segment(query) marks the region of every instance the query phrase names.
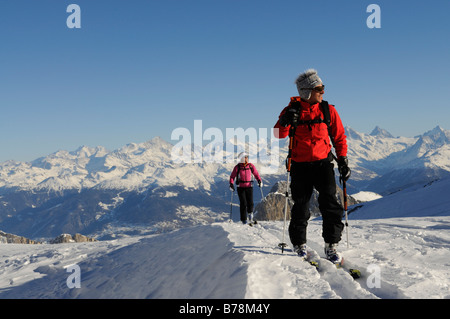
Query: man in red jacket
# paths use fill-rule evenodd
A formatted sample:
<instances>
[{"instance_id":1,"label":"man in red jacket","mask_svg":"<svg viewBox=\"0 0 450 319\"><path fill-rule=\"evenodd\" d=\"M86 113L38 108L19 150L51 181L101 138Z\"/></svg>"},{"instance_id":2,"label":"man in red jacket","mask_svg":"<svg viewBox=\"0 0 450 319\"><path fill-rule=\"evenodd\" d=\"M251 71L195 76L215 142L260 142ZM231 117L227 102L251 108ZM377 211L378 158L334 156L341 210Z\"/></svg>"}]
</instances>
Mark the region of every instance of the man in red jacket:
<instances>
[{"instance_id":1,"label":"man in red jacket","mask_svg":"<svg viewBox=\"0 0 450 319\"><path fill-rule=\"evenodd\" d=\"M323 230L322 235L325 241L325 252L328 259L334 263L341 264L342 258L336 250L337 244L340 240L344 226L342 222L343 208L337 200L333 160L333 156L331 152L330 135L331 135L336 152L339 171L342 179L347 180L350 176L347 158L347 143L343 125L339 116L333 105L329 105L330 119L330 130L325 122L322 107L324 88L322 81L318 76L316 70L310 69L300 75L296 81L299 96L292 97L288 106L283 109L275 126L274 135L279 138L288 137L291 127L294 131L293 142L291 157L291 192L294 203L291 214L291 219L289 227L289 235L295 251L302 257L306 257L306 228L310 217L309 204L314 186L319 193L318 201L323 220Z\"/></svg>"}]
</instances>

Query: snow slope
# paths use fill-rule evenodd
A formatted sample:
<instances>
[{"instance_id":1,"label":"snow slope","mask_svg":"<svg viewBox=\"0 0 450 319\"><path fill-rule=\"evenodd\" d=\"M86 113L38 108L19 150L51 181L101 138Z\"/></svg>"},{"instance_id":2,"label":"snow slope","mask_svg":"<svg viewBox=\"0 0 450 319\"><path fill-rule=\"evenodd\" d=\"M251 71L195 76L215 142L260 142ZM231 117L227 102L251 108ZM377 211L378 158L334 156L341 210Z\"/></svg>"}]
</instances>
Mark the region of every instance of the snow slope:
<instances>
[{"instance_id":1,"label":"snow slope","mask_svg":"<svg viewBox=\"0 0 450 319\"><path fill-rule=\"evenodd\" d=\"M129 237L108 241L52 245L48 244L36 245L0 244L0 298L145 298L202 299L206 298L239 299L277 299L296 298L309 299L363 298L450 298L450 203L447 194L450 187L450 178L406 190L366 203L349 215L349 245L347 249L345 232L340 247L348 267L361 269L363 277L355 282L343 269L337 269L326 261L321 261L321 272L302 261L288 248L283 255L278 246L283 237L283 222L260 222L254 228L238 223L220 222L181 229L164 234ZM308 229L308 247L316 254L323 255L323 240L321 236L321 220L311 220ZM80 288L70 288L71 271L73 265L79 266Z\"/></svg>"},{"instance_id":2,"label":"snow slope","mask_svg":"<svg viewBox=\"0 0 450 319\"><path fill-rule=\"evenodd\" d=\"M355 210L353 217L360 219L387 218L388 217L407 217L412 216L416 217L431 216L450 216L450 197L447 195L450 188L450 178L445 179L434 181L422 186L417 186L392 194L389 196L362 204L363 208Z\"/></svg>"},{"instance_id":3,"label":"snow slope","mask_svg":"<svg viewBox=\"0 0 450 319\"><path fill-rule=\"evenodd\" d=\"M350 266L355 266L363 271L363 278L355 281L347 274L324 261L323 271L319 272L293 254L289 248L283 255L277 246L282 237L283 222L261 222L255 227L225 222L187 228L165 234L91 243L51 245L2 245L0 256L0 298L200 298L240 299L245 298L313 298L317 299L350 298L449 298L450 270L449 254L450 250L450 216L435 217L418 217L369 220L351 220L351 236L349 249L342 243L341 250ZM321 221L311 221L309 228L309 246L318 253L322 254ZM80 288L68 288L67 281L70 275L64 268L74 264L80 267ZM369 289L368 284L376 286Z\"/></svg>"}]
</instances>

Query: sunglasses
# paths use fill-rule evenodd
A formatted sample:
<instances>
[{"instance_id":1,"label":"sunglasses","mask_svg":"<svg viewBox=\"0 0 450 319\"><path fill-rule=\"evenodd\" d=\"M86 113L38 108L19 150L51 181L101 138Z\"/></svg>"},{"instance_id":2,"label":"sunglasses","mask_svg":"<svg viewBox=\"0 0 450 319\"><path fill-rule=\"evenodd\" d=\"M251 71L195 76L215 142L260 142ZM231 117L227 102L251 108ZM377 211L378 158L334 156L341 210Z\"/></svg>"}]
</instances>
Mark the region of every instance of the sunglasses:
<instances>
[{"instance_id":1,"label":"sunglasses","mask_svg":"<svg viewBox=\"0 0 450 319\"><path fill-rule=\"evenodd\" d=\"M301 88L301 90L310 90L318 92L320 92L324 91L325 87L325 85L321 85L323 86L320 86L312 88Z\"/></svg>"}]
</instances>

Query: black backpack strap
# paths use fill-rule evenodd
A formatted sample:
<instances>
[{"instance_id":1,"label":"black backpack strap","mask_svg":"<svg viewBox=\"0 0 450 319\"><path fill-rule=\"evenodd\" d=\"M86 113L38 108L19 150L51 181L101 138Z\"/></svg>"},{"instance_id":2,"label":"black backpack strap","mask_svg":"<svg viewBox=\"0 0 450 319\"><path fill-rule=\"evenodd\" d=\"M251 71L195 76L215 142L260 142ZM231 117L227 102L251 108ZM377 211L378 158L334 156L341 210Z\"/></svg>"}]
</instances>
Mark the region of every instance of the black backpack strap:
<instances>
[{"instance_id":1,"label":"black backpack strap","mask_svg":"<svg viewBox=\"0 0 450 319\"><path fill-rule=\"evenodd\" d=\"M235 165L237 166L236 182L236 185L239 185L240 181L239 173L240 171L240 164Z\"/></svg>"},{"instance_id":2,"label":"black backpack strap","mask_svg":"<svg viewBox=\"0 0 450 319\"><path fill-rule=\"evenodd\" d=\"M322 112L324 117L324 121L323 122L327 125L328 131L329 136L331 141L334 147L334 138L332 134L331 127L331 118L330 114L329 105L327 101L322 101L320 104L321 109L322 107Z\"/></svg>"},{"instance_id":3,"label":"black backpack strap","mask_svg":"<svg viewBox=\"0 0 450 319\"><path fill-rule=\"evenodd\" d=\"M297 121L297 125L307 125L310 131L312 131L312 124L318 124L326 122L323 120L325 119L319 118L318 119L310 120L304 121L306 120L301 120Z\"/></svg>"},{"instance_id":4,"label":"black backpack strap","mask_svg":"<svg viewBox=\"0 0 450 319\"><path fill-rule=\"evenodd\" d=\"M311 120L299 120L297 121L297 125L307 125L310 131L312 130L312 125L315 124L319 124L324 123L327 125L330 137L331 137L331 131L330 127L331 119L329 110L329 106L327 101L323 101L320 105L323 115L323 119L322 117ZM299 112L301 107L301 103L296 101L290 104L292 108L293 108L298 112Z\"/></svg>"},{"instance_id":5,"label":"black backpack strap","mask_svg":"<svg viewBox=\"0 0 450 319\"><path fill-rule=\"evenodd\" d=\"M320 104L321 109L322 107L322 112L324 116L324 121L327 125L329 128L331 123L331 118L330 114L329 105L327 101L322 101Z\"/></svg>"},{"instance_id":6,"label":"black backpack strap","mask_svg":"<svg viewBox=\"0 0 450 319\"><path fill-rule=\"evenodd\" d=\"M329 105L327 101L322 101L320 104L321 109L322 107L322 112L324 116L324 122L326 123L328 130L328 134L332 143L333 147L335 147L335 145L334 136L332 135L331 122L331 118L330 114ZM333 152L331 152L333 159L337 161L337 157L335 156Z\"/></svg>"}]
</instances>

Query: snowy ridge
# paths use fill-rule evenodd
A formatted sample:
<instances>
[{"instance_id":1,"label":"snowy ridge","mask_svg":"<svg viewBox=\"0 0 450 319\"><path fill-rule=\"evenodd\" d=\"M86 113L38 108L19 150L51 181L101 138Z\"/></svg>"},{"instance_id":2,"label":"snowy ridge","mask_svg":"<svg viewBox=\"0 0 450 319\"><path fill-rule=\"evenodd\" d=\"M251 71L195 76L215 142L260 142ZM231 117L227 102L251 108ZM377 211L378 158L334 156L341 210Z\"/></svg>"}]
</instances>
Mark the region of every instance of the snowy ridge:
<instances>
[{"instance_id":1,"label":"snowy ridge","mask_svg":"<svg viewBox=\"0 0 450 319\"><path fill-rule=\"evenodd\" d=\"M1 254L0 298L154 298L199 299L212 298L235 299L324 299L349 298L356 299L391 298L449 298L449 282L450 266L448 262L449 243L448 230L450 223L449 217L437 219L421 218L352 221L352 237L350 250L343 243L341 250L349 262L363 271L363 277L355 282L346 272L330 265L319 272L288 249L283 255L277 245L280 240L283 224L279 222L260 222L260 226L250 227L236 223L227 222L187 228L173 232L159 235L93 243L54 245L7 245ZM320 254L322 248L321 223L313 220L310 224L309 246ZM64 268L76 264L81 268L81 287L70 289L66 283L69 275ZM371 267L378 267L380 275L379 281L373 279Z\"/></svg>"},{"instance_id":2,"label":"snowy ridge","mask_svg":"<svg viewBox=\"0 0 450 319\"><path fill-rule=\"evenodd\" d=\"M390 298L449 298L450 272L449 254L450 250L450 212L447 194L450 184L450 178L378 199L365 204L349 215L350 232L349 249L346 244L344 235L339 247L348 267L357 268L362 271L362 278L355 281L344 270L340 270L325 261L319 272L313 267L296 256L289 247L283 255L277 245L282 239L283 222L260 222L252 227L239 223L221 222L185 228L157 235L135 236L107 241L53 245L3 245L0 254L0 298L164 298L197 299L212 298L235 299L283 299ZM308 227L308 247L317 254L323 256L322 220L311 220ZM68 288L67 283L68 275L66 268L73 265L79 266L81 276L79 288Z\"/></svg>"}]
</instances>

